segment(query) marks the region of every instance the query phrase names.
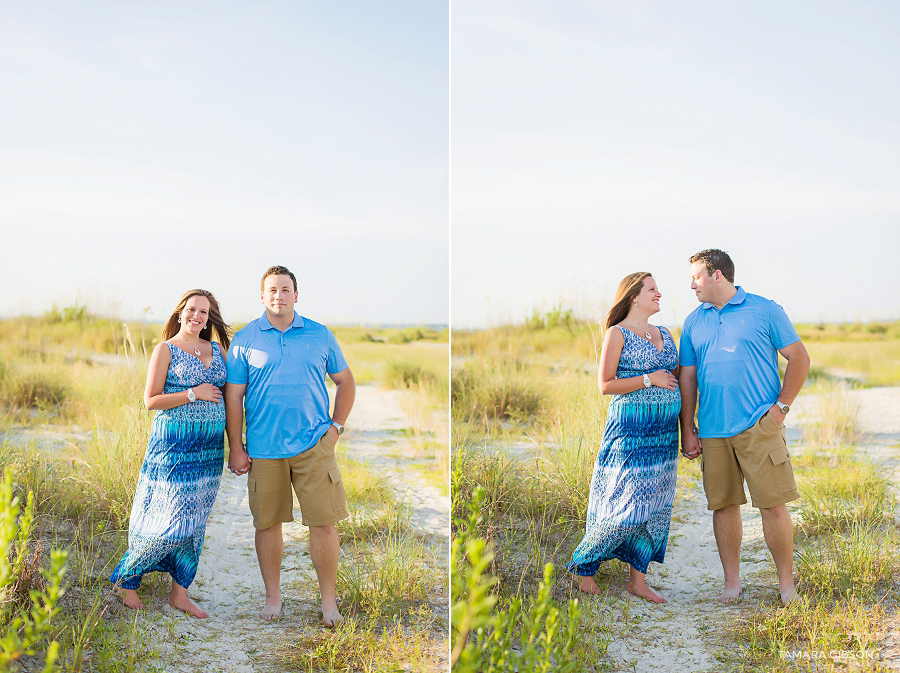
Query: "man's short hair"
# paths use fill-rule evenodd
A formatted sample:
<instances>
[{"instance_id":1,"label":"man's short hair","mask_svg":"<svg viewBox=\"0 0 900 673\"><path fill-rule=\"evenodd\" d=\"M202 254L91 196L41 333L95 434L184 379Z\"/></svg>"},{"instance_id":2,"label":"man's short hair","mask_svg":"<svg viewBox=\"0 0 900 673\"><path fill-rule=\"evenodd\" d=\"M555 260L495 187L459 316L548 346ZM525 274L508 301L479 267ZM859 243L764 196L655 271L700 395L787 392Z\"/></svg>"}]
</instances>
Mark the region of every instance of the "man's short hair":
<instances>
[{"instance_id":1,"label":"man's short hair","mask_svg":"<svg viewBox=\"0 0 900 673\"><path fill-rule=\"evenodd\" d=\"M729 283L734 283L734 265L731 259L727 253L718 249L707 249L699 252L690 257L689 263L702 262L707 270L708 275L712 275L718 269Z\"/></svg>"},{"instance_id":2,"label":"man's short hair","mask_svg":"<svg viewBox=\"0 0 900 673\"><path fill-rule=\"evenodd\" d=\"M276 265L278 266L273 266L266 270L261 280L261 284L260 288L262 293L264 291L266 278L273 275L286 275L290 277L293 283L294 291L297 292L297 282L294 274L284 266Z\"/></svg>"}]
</instances>

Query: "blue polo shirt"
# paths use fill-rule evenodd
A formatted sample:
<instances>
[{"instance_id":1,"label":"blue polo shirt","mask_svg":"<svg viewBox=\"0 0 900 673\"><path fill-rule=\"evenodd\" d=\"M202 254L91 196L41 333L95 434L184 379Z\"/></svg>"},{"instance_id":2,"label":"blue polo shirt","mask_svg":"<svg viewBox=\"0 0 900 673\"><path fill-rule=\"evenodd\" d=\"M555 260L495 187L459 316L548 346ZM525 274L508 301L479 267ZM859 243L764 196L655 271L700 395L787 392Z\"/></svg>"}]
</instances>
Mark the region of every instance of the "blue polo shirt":
<instances>
[{"instance_id":1,"label":"blue polo shirt","mask_svg":"<svg viewBox=\"0 0 900 673\"><path fill-rule=\"evenodd\" d=\"M771 300L751 294L736 286L736 294L719 310L710 303L703 303L686 318L680 338L680 366L696 366L699 399L698 432L700 437L717 438L734 436L751 427L775 402L781 389L777 365L777 350L799 341L799 337L781 306Z\"/></svg>"},{"instance_id":2,"label":"blue polo shirt","mask_svg":"<svg viewBox=\"0 0 900 673\"><path fill-rule=\"evenodd\" d=\"M330 426L329 399L324 375L342 372L347 366L334 335L325 326L300 316L295 311L293 323L282 333L270 324L265 313L234 334L226 360L227 383L246 384L244 403L246 423L246 449L251 458L276 459L294 456L312 447Z\"/></svg>"}]
</instances>

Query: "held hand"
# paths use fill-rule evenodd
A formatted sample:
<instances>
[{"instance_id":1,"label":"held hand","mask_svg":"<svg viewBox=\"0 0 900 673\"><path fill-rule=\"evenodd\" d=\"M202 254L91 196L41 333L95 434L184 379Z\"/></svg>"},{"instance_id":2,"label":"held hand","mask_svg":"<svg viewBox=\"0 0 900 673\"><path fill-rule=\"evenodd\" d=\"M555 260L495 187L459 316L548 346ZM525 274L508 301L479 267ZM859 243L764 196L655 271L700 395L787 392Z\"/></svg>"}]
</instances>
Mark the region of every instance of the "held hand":
<instances>
[{"instance_id":1,"label":"held hand","mask_svg":"<svg viewBox=\"0 0 900 673\"><path fill-rule=\"evenodd\" d=\"M653 386L664 388L670 390L675 390L677 386L677 379L670 371L663 369L652 372L648 375Z\"/></svg>"},{"instance_id":2,"label":"held hand","mask_svg":"<svg viewBox=\"0 0 900 673\"><path fill-rule=\"evenodd\" d=\"M702 448L700 440L696 433L696 429L692 428L688 431L682 431L682 448L681 452L683 456L691 460L692 460L702 454Z\"/></svg>"},{"instance_id":3,"label":"held hand","mask_svg":"<svg viewBox=\"0 0 900 673\"><path fill-rule=\"evenodd\" d=\"M243 447L238 446L233 449L229 449L228 467L231 472L236 475L243 475L249 471L252 460Z\"/></svg>"},{"instance_id":4,"label":"held hand","mask_svg":"<svg viewBox=\"0 0 900 673\"><path fill-rule=\"evenodd\" d=\"M193 387L193 391L197 399L213 402L221 402L222 398L221 390L217 387L209 383L206 383Z\"/></svg>"}]
</instances>

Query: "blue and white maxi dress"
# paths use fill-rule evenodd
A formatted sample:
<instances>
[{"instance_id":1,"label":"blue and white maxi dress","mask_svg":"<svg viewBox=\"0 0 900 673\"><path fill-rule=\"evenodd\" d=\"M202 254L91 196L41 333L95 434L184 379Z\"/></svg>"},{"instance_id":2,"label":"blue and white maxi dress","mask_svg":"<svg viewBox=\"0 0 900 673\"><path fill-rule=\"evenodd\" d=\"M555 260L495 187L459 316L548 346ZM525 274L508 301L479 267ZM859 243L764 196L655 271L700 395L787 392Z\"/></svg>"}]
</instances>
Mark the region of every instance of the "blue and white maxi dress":
<instances>
[{"instance_id":1,"label":"blue and white maxi dress","mask_svg":"<svg viewBox=\"0 0 900 673\"><path fill-rule=\"evenodd\" d=\"M194 580L204 539L206 522L217 494L223 469L225 413L223 401L211 402L197 399L193 402L155 412L144 458L140 471L129 524L129 547L110 576L110 581L125 589L138 589L143 574L153 571L168 572L179 586L187 588ZM206 382L221 387L226 380L226 368L217 344L213 344L212 360L208 369L198 358L168 343L171 358L162 393L180 392Z\"/></svg>"},{"instance_id":2,"label":"blue and white maxi dress","mask_svg":"<svg viewBox=\"0 0 900 673\"><path fill-rule=\"evenodd\" d=\"M587 515L586 533L566 567L572 573L582 576L594 576L602 561L618 558L644 574L650 561L663 563L668 536L676 479L678 431L677 421L681 403L679 389L669 390L653 386L620 395L613 395L609 404L604 432L592 476ZM626 378L648 374L660 369L673 370L677 363L677 350L669 332L661 327L663 348L660 353L652 343L621 327L624 343L615 378Z\"/></svg>"}]
</instances>

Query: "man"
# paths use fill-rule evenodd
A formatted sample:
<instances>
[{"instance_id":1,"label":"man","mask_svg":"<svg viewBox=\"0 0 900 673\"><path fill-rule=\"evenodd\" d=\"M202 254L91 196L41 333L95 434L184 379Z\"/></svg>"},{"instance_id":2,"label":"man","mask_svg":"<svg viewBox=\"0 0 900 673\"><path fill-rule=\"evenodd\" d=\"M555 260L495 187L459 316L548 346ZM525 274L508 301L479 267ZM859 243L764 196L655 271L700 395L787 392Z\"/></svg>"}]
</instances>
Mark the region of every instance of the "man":
<instances>
[{"instance_id":1,"label":"man","mask_svg":"<svg viewBox=\"0 0 900 673\"><path fill-rule=\"evenodd\" d=\"M281 614L280 569L283 549L282 522L293 521L291 486L297 494L304 526L309 526L309 549L320 587L322 616L327 627L336 626L342 619L336 604L336 580L339 542L334 523L348 516L343 487L334 452L355 397L355 382L332 333L322 325L296 314L297 287L295 275L281 265L266 270L261 282L261 299L266 311L235 334L227 357L226 408L226 428L229 444L229 469L237 475L248 473L249 504L254 523L256 552L266 591L265 605L259 616L268 621ZM326 373L336 385L333 415L329 416L329 399L324 380ZM246 410L246 448L242 441L242 426Z\"/></svg>"},{"instance_id":2,"label":"man","mask_svg":"<svg viewBox=\"0 0 900 673\"><path fill-rule=\"evenodd\" d=\"M708 508L713 511L713 529L724 573L724 587L719 600L729 604L741 595L739 565L742 528L739 506L746 502L743 485L745 479L751 495L751 505L760 509L765 541L776 565L782 602L786 604L794 595L793 566L793 529L786 503L799 497L786 447L783 422L806 377L810 362L806 350L784 311L777 303L749 293L734 284L734 266L729 256L721 250L709 248L690 257L691 285L701 305L686 318L680 340L680 368L682 453L692 460L702 453L701 467ZM778 378L777 352L788 361L782 385ZM694 427L694 412L699 389L698 427Z\"/></svg>"}]
</instances>

